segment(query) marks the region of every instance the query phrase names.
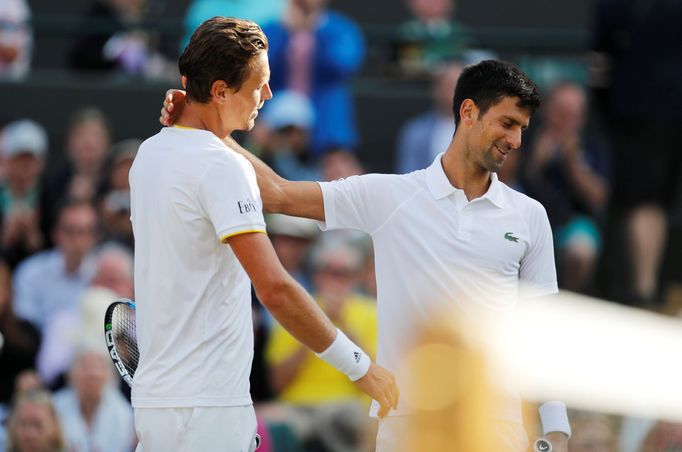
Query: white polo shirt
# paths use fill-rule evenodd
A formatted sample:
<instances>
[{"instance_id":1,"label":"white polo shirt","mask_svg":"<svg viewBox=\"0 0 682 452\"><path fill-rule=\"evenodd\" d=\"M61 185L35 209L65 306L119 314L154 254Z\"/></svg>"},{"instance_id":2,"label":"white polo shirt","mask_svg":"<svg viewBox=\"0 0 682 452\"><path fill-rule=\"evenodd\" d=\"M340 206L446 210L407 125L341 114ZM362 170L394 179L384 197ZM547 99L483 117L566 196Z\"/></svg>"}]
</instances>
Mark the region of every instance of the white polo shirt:
<instances>
[{"instance_id":1,"label":"white polo shirt","mask_svg":"<svg viewBox=\"0 0 682 452\"><path fill-rule=\"evenodd\" d=\"M441 165L441 153L429 168L402 175L369 174L328 183L320 183L323 195L326 222L322 229L350 228L364 231L372 236L375 255L378 298L378 343L377 362L397 375L400 386L400 361L415 339L414 335L431 325L445 313L455 312L465 317L480 309L507 310L512 308L519 296L538 296L558 292L551 229L545 210L541 204L503 184L493 172L489 191L480 198L468 201L463 191L451 186ZM392 415L409 413L411 409L401 401L401 407ZM371 413L375 415L378 407L374 402Z\"/></svg>"},{"instance_id":2,"label":"white polo shirt","mask_svg":"<svg viewBox=\"0 0 682 452\"><path fill-rule=\"evenodd\" d=\"M211 132L184 128L165 128L142 144L130 172L131 198L131 216L135 239L135 295L137 307L137 338L140 351L140 364L133 378L132 401L135 407L237 406L250 404L249 377L253 353L253 337L249 279L229 246L220 242L232 235L254 231L265 232L261 201L253 167L244 157L231 150Z\"/></svg>"}]
</instances>

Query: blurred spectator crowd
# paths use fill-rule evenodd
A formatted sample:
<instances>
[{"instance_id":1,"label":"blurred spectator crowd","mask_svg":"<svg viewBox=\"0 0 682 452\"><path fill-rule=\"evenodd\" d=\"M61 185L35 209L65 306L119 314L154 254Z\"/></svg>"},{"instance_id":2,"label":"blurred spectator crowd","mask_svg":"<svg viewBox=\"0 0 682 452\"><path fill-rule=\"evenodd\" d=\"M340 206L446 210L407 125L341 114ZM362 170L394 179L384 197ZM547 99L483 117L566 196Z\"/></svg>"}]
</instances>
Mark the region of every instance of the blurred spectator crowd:
<instances>
[{"instance_id":1,"label":"blurred spectator crowd","mask_svg":"<svg viewBox=\"0 0 682 452\"><path fill-rule=\"evenodd\" d=\"M104 345L101 322L107 305L118 297L134 298L128 173L142 138L117 129L100 107L84 105L72 112L63 143L33 118L13 118L0 124L0 417L0 451L134 451L135 439L129 393L112 370ZM537 79L543 90L543 106L532 122L520 151L509 155L499 180L543 203L553 229L560 287L637 307L679 315L682 311L682 289L662 275L675 228L673 212L680 208L682 153L682 2L668 0L596 0L590 50L583 55L584 78L557 67L552 77ZM359 157L363 144L357 121L353 84L367 64L383 67L383 76L414 80L430 88L432 108L403 120L388 167L399 173L421 170L446 148L454 132L452 97L457 78L465 64L502 56L480 46L474 31L457 20L457 0L404 0L411 15L370 56L382 61L368 61L368 48L376 49L363 32L363 19L336 12L326 0L194 0L189 2L183 28L173 35L158 25L162 11L154 0L92 0L64 61L72 70L102 76L121 76L179 84L175 61L180 47L200 22L215 15L233 15L259 21L268 37L274 99L267 103L254 130L240 137L244 145L289 180L331 180L362 174L365 166ZM349 381L291 338L253 297L253 316L256 346L251 383L266 451L371 451L374 433L366 418L368 403ZM376 288L371 238L351 232L322 234L314 221L283 216L266 217L269 235L284 267L314 296L329 317L367 351L376 352ZM569 451L682 451L682 426L673 423L575 411L572 416L573 432ZM33 41L31 14L27 0L1 0L0 5L0 92L30 75Z\"/></svg>"}]
</instances>

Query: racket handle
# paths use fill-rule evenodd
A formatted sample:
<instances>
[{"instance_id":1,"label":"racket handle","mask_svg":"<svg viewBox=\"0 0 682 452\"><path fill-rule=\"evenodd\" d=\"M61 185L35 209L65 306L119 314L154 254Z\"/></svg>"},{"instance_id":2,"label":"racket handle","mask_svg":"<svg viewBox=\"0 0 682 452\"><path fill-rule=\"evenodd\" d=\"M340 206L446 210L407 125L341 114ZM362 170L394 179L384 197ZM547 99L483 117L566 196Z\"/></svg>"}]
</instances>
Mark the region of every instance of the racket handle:
<instances>
[{"instance_id":1,"label":"racket handle","mask_svg":"<svg viewBox=\"0 0 682 452\"><path fill-rule=\"evenodd\" d=\"M552 445L550 441L545 438L538 438L534 443L533 448L533 452L552 452Z\"/></svg>"}]
</instances>

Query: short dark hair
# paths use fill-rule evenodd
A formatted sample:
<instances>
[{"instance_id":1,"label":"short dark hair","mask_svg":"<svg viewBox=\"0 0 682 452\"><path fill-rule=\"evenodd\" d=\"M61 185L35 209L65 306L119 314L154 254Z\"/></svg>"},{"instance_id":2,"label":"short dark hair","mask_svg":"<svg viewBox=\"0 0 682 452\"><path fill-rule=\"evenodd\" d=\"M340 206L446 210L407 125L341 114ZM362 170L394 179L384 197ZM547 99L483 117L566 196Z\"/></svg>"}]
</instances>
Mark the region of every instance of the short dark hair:
<instances>
[{"instance_id":1,"label":"short dark hair","mask_svg":"<svg viewBox=\"0 0 682 452\"><path fill-rule=\"evenodd\" d=\"M253 59L268 48L267 38L259 26L254 22L237 18L216 16L203 22L194 32L178 63L180 74L187 78L186 90L189 98L198 102L207 103L210 99L210 88L216 80L223 80L231 88L239 90L247 78Z\"/></svg>"},{"instance_id":2,"label":"short dark hair","mask_svg":"<svg viewBox=\"0 0 682 452\"><path fill-rule=\"evenodd\" d=\"M518 97L517 106L530 109L532 115L540 105L540 96L538 88L528 76L515 66L511 64L494 60L486 60L477 64L468 66L463 71L459 78L455 89L453 103L453 110L455 118L455 125L459 125L460 117L460 108L463 101L467 99L472 99L480 111L479 117L484 115L490 107L498 103L505 97Z\"/></svg>"}]
</instances>

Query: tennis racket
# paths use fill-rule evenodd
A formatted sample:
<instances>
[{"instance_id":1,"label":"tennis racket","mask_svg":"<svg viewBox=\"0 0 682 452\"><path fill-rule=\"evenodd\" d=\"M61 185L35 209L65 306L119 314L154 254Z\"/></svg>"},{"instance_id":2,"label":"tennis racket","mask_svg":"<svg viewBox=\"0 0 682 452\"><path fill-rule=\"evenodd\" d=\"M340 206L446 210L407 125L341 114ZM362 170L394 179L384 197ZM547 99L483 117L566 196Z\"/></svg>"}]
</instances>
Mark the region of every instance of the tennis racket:
<instances>
[{"instance_id":1,"label":"tennis racket","mask_svg":"<svg viewBox=\"0 0 682 452\"><path fill-rule=\"evenodd\" d=\"M133 378L138 365L139 355L136 338L135 304L132 300L126 299L120 299L110 304L105 313L104 324L105 339L108 348L109 354L117 370L125 382L132 388Z\"/></svg>"}]
</instances>

